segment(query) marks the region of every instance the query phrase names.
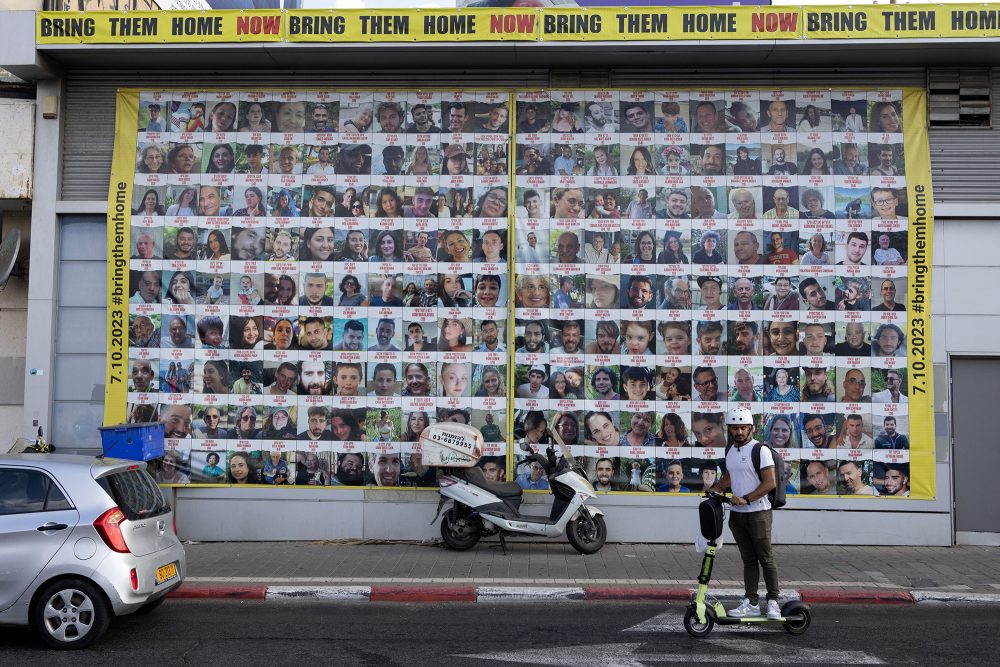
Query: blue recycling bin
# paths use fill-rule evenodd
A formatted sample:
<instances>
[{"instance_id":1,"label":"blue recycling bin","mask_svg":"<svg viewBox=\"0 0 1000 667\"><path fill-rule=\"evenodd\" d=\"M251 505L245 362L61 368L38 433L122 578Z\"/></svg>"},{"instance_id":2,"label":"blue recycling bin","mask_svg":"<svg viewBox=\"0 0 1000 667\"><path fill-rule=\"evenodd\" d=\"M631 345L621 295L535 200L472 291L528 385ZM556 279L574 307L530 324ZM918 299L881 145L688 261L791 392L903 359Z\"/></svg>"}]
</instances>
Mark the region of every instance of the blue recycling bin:
<instances>
[{"instance_id":1,"label":"blue recycling bin","mask_svg":"<svg viewBox=\"0 0 1000 667\"><path fill-rule=\"evenodd\" d=\"M98 427L101 432L104 456L123 459L141 461L148 461L162 457L164 453L164 424L160 422L148 422Z\"/></svg>"}]
</instances>

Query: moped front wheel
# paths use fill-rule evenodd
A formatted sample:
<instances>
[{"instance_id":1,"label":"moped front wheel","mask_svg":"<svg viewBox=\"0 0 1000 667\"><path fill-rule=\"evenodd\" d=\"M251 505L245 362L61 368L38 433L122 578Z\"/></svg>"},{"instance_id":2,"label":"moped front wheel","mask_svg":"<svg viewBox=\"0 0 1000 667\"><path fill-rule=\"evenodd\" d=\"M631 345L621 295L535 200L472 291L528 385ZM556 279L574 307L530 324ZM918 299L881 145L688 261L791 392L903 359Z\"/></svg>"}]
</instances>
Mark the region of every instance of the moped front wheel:
<instances>
[{"instance_id":1,"label":"moped front wheel","mask_svg":"<svg viewBox=\"0 0 1000 667\"><path fill-rule=\"evenodd\" d=\"M580 516L570 522L567 526L567 538L575 550L584 555L594 554L602 548L607 538L607 528L603 515L593 515L590 522L585 516Z\"/></svg>"},{"instance_id":2,"label":"moped front wheel","mask_svg":"<svg viewBox=\"0 0 1000 667\"><path fill-rule=\"evenodd\" d=\"M443 515L440 527L442 539L449 548L460 551L468 550L477 544L482 535L483 527L482 519L478 516L472 517L467 507L454 507Z\"/></svg>"}]
</instances>

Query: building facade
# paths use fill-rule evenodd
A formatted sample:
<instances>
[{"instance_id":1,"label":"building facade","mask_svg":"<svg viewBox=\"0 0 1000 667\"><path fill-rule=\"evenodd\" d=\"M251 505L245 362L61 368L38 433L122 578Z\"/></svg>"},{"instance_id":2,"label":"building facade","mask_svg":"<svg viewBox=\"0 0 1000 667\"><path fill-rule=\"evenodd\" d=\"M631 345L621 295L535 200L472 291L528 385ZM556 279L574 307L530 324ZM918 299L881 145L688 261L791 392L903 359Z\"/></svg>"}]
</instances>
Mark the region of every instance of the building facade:
<instances>
[{"instance_id":1,"label":"building facade","mask_svg":"<svg viewBox=\"0 0 1000 667\"><path fill-rule=\"evenodd\" d=\"M35 12L4 12L13 39L0 46L0 65L36 86L32 196L30 212L30 272L24 325L15 318L0 357L24 358L23 416L18 434L31 436L40 424L52 442L66 450L96 451L104 412L106 355L108 190L114 144L117 89L400 89L443 88L517 90L634 89L929 89L929 138L934 199L930 359L933 365L935 498L891 504L885 499L795 499L775 530L778 541L825 544L950 544L954 541L996 543L1000 525L974 501L997 457L981 418L999 347L991 326L1000 321L1000 301L989 289L1000 270L991 250L1000 237L996 223L997 177L992 101L1000 83L998 38L899 37L894 39L670 40L444 42L429 40L407 44L372 39L344 42L37 44ZM342 538L418 539L433 535L434 492L364 487L344 491L219 487L175 488L179 530L184 538L240 540ZM607 514L611 540L687 542L695 497L612 494L598 500ZM527 502L547 503L546 495L532 495Z\"/></svg>"}]
</instances>

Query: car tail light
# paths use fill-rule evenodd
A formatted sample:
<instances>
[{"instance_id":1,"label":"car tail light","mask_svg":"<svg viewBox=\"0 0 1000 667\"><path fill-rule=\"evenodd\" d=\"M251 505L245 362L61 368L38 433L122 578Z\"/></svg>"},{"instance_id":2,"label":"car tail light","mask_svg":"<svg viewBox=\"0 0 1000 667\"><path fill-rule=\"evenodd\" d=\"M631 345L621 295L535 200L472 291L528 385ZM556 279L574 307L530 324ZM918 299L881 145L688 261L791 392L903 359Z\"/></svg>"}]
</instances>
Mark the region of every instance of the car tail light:
<instances>
[{"instance_id":1,"label":"car tail light","mask_svg":"<svg viewBox=\"0 0 1000 667\"><path fill-rule=\"evenodd\" d=\"M172 530L175 535L177 535L176 522L176 514L175 514L173 515L172 516Z\"/></svg>"},{"instance_id":2,"label":"car tail light","mask_svg":"<svg viewBox=\"0 0 1000 667\"><path fill-rule=\"evenodd\" d=\"M125 521L125 514L117 507L112 507L101 515L94 523L95 528L109 548L120 553L129 553L129 549L126 543L120 527L121 522Z\"/></svg>"},{"instance_id":3,"label":"car tail light","mask_svg":"<svg viewBox=\"0 0 1000 667\"><path fill-rule=\"evenodd\" d=\"M139 586L136 567L130 570L130 575L131 585L133 589L137 591Z\"/></svg>"}]
</instances>

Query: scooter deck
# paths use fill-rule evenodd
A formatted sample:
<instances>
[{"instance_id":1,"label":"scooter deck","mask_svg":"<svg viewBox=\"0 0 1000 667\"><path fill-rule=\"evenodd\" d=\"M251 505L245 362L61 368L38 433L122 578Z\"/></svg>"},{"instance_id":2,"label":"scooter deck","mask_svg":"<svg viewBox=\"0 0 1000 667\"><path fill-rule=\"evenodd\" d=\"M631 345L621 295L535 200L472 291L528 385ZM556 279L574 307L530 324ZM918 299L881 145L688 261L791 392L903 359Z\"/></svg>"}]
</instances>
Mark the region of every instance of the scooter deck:
<instances>
[{"instance_id":1,"label":"scooter deck","mask_svg":"<svg viewBox=\"0 0 1000 667\"><path fill-rule=\"evenodd\" d=\"M788 622L795 622L803 620L801 616L791 615L793 616L782 617L778 619L772 619L765 616L738 617L715 617L716 623L726 625L735 625L741 623L771 623L780 624Z\"/></svg>"}]
</instances>

